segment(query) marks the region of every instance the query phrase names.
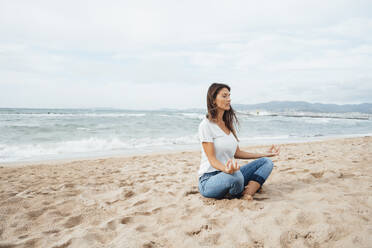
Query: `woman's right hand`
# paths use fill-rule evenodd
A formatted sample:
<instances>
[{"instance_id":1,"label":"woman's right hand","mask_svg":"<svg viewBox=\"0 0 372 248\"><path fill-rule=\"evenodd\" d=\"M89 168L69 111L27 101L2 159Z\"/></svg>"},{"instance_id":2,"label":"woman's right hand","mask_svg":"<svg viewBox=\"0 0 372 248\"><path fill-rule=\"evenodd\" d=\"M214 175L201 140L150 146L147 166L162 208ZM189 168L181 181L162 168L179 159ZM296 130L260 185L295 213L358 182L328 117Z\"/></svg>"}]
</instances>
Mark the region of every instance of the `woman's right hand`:
<instances>
[{"instance_id":1,"label":"woman's right hand","mask_svg":"<svg viewBox=\"0 0 372 248\"><path fill-rule=\"evenodd\" d=\"M277 156L280 154L280 146L272 145L268 151L268 155L266 156L270 157Z\"/></svg>"},{"instance_id":2,"label":"woman's right hand","mask_svg":"<svg viewBox=\"0 0 372 248\"><path fill-rule=\"evenodd\" d=\"M240 167L237 162L238 161L233 162L232 159L229 159L226 164L225 167L224 172L228 174L233 174L234 172L239 170L240 168Z\"/></svg>"}]
</instances>

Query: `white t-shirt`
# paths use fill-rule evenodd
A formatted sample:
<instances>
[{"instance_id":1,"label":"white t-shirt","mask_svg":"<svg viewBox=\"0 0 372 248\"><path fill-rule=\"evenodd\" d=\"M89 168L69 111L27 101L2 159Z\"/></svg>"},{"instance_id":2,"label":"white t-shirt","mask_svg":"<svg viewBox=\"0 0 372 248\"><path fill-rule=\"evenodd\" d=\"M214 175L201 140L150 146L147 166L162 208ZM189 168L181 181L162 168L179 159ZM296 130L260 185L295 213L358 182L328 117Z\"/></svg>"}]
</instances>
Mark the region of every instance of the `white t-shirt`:
<instances>
[{"instance_id":1,"label":"white t-shirt","mask_svg":"<svg viewBox=\"0 0 372 248\"><path fill-rule=\"evenodd\" d=\"M237 148L238 142L232 132L228 135L215 123L210 121L205 117L202 121L199 126L199 139L201 143L201 162L200 167L198 173L199 177L206 173L217 171L210 163L208 159L202 146L202 142L214 142L214 148L216 157L221 163L225 165L229 159L233 158Z\"/></svg>"}]
</instances>

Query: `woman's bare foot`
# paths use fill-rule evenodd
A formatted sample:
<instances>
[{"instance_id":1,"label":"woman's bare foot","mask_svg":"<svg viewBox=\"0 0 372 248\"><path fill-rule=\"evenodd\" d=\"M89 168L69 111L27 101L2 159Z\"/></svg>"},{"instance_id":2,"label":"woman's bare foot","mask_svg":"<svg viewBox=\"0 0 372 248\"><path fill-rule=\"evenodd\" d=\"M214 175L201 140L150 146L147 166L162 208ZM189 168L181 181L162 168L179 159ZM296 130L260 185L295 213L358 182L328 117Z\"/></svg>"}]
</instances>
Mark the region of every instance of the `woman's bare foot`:
<instances>
[{"instance_id":1,"label":"woman's bare foot","mask_svg":"<svg viewBox=\"0 0 372 248\"><path fill-rule=\"evenodd\" d=\"M242 198L243 199L248 201L252 201L253 200L253 196L252 196L248 194L244 194Z\"/></svg>"},{"instance_id":2,"label":"woman's bare foot","mask_svg":"<svg viewBox=\"0 0 372 248\"><path fill-rule=\"evenodd\" d=\"M253 196L261 186L258 182L253 181L249 181L248 185L246 186L244 191L243 192L243 199L250 200L248 201L253 200Z\"/></svg>"},{"instance_id":3,"label":"woman's bare foot","mask_svg":"<svg viewBox=\"0 0 372 248\"><path fill-rule=\"evenodd\" d=\"M249 189L247 188L246 187L242 194L242 198L240 198L246 200L250 201L253 200L253 196L249 193Z\"/></svg>"}]
</instances>

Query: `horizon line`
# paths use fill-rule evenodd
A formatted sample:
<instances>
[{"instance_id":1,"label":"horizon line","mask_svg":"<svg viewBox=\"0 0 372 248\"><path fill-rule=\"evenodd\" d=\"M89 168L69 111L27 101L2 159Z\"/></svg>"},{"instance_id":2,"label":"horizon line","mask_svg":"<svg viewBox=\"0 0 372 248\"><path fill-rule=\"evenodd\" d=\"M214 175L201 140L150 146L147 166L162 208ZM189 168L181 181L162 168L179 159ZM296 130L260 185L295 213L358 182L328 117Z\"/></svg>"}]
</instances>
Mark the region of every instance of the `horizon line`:
<instances>
[{"instance_id":1,"label":"horizon line","mask_svg":"<svg viewBox=\"0 0 372 248\"><path fill-rule=\"evenodd\" d=\"M146 111L167 110L179 110L198 109L205 109L205 107L201 107L179 108L170 108L164 107L152 109L131 109L120 107L0 107L0 109L69 109L73 110L82 109L86 109L107 110L121 110L142 111ZM331 103L312 102L302 101L280 101L274 100L272 101L264 102L248 104L241 103L231 104L232 106L237 105L255 105L271 103L280 102L291 102L295 103L295 102L299 103L299 102L311 104L335 105L339 106L354 105L372 104L372 102L364 102L356 104L354 103L339 104Z\"/></svg>"}]
</instances>

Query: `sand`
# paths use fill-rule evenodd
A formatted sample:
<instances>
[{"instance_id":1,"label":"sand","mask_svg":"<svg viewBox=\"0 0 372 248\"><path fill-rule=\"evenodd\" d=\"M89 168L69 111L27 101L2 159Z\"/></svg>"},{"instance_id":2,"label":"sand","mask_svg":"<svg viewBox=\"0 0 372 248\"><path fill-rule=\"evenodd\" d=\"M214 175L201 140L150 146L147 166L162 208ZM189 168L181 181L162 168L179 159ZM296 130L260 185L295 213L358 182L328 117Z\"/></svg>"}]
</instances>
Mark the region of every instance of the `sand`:
<instances>
[{"instance_id":1,"label":"sand","mask_svg":"<svg viewBox=\"0 0 372 248\"><path fill-rule=\"evenodd\" d=\"M75 247L286 247L372 247L372 137L360 137L307 143L283 145L280 156L273 158L275 169L253 201L238 199L227 199L217 200L204 198L199 194L197 186L197 172L200 160L200 151L101 159L79 160L70 162L48 163L14 167L7 165L0 165L0 247L52 247L56 248ZM258 152L266 150L268 146L251 146L243 150ZM240 166L250 161L240 160Z\"/></svg>"}]
</instances>

